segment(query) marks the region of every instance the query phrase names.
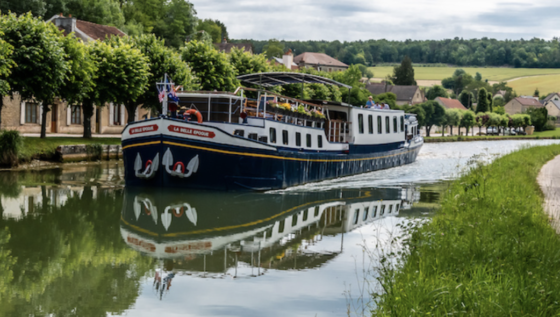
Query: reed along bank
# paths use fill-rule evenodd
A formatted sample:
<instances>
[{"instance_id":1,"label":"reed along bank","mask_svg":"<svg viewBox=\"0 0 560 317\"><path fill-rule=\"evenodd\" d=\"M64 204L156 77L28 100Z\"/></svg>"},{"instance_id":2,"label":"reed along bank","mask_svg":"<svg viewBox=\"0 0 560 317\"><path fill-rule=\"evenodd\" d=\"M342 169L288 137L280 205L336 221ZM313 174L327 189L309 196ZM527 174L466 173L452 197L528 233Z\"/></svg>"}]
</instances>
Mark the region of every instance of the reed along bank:
<instances>
[{"instance_id":1,"label":"reed along bank","mask_svg":"<svg viewBox=\"0 0 560 317\"><path fill-rule=\"evenodd\" d=\"M560 145L550 145L523 149L500 158L488 165L478 164L453 183L443 197L441 209L437 211L431 221L408 227L402 255L388 254L382 261L383 265L378 279L382 286L379 292L373 294L377 305L372 314L399 316L424 315L440 316L453 314L475 316L557 316L560 312L560 238L551 227L542 206L544 198L536 179L540 169L548 161L560 154Z\"/></svg>"}]
</instances>

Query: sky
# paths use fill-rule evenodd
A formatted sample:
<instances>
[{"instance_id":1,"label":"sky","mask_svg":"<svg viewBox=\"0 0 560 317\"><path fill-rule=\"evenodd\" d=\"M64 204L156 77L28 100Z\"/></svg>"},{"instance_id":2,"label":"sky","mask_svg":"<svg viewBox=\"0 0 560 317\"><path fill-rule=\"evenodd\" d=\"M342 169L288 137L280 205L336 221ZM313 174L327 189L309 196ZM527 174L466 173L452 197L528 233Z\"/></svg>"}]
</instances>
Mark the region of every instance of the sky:
<instances>
[{"instance_id":1,"label":"sky","mask_svg":"<svg viewBox=\"0 0 560 317\"><path fill-rule=\"evenodd\" d=\"M264 40L275 38L281 40L331 40L349 41L375 39L401 40L410 39L442 39L458 37L468 38L525 39L536 37L550 39L559 35L557 18L560 14L560 0L470 0L466 1L446 0L281 0L272 1L259 0L191 0L200 19L208 18L221 20L227 27L230 38Z\"/></svg>"}]
</instances>

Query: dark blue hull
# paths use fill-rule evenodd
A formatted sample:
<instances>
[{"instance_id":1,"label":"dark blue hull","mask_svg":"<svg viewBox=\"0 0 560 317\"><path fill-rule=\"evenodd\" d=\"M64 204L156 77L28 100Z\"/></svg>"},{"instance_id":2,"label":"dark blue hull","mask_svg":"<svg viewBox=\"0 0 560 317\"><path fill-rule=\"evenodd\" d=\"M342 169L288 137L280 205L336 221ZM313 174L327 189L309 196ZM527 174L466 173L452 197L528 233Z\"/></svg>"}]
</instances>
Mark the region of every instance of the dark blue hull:
<instances>
[{"instance_id":1,"label":"dark blue hull","mask_svg":"<svg viewBox=\"0 0 560 317\"><path fill-rule=\"evenodd\" d=\"M195 188L225 190L263 190L280 189L303 184L379 170L404 165L414 162L422 145L411 148L402 148L370 153L340 154L286 151L263 150L232 146L183 138L177 138L166 135L159 135L151 137L123 141L123 153L125 172L125 181L127 186L145 186L179 188ZM170 169L185 172L182 177L173 174L160 165L151 178L138 177L134 162L140 157L143 167L158 154L160 163L168 150L172 153L173 165ZM197 169L188 176L184 177L187 173L193 160L197 160Z\"/></svg>"}]
</instances>

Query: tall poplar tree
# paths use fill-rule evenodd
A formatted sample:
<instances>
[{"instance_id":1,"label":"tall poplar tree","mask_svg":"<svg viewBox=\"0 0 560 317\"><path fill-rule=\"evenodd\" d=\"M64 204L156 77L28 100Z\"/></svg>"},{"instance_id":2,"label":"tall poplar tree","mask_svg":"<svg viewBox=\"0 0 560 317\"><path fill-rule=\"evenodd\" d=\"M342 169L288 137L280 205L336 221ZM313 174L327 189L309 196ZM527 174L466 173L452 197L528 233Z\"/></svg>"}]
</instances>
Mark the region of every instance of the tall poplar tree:
<instances>
[{"instance_id":1,"label":"tall poplar tree","mask_svg":"<svg viewBox=\"0 0 560 317\"><path fill-rule=\"evenodd\" d=\"M400 66L395 66L393 72L393 77L391 78L392 82L396 85L416 85L416 82L414 78L414 71L411 59L406 55L402 61Z\"/></svg>"},{"instance_id":2,"label":"tall poplar tree","mask_svg":"<svg viewBox=\"0 0 560 317\"><path fill-rule=\"evenodd\" d=\"M489 111L487 93L486 89L483 88L479 90L478 97L478 101L476 109L476 113L486 112Z\"/></svg>"}]
</instances>

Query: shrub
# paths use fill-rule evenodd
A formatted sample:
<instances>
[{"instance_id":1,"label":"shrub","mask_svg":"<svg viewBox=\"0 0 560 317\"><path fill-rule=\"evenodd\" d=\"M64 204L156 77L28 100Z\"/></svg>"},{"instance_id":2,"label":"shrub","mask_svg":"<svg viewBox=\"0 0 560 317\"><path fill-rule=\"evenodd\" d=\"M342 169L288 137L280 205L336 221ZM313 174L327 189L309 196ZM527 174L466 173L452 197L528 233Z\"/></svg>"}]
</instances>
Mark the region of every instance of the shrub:
<instances>
[{"instance_id":1,"label":"shrub","mask_svg":"<svg viewBox=\"0 0 560 317\"><path fill-rule=\"evenodd\" d=\"M99 144L95 143L95 144L86 145L86 151L88 159L93 161L94 160L99 160L101 157L103 149L101 144Z\"/></svg>"},{"instance_id":2,"label":"shrub","mask_svg":"<svg viewBox=\"0 0 560 317\"><path fill-rule=\"evenodd\" d=\"M12 167L17 166L19 153L22 147L23 143L23 139L18 131L12 130L7 130L3 131L0 131L0 165L6 165Z\"/></svg>"}]
</instances>

